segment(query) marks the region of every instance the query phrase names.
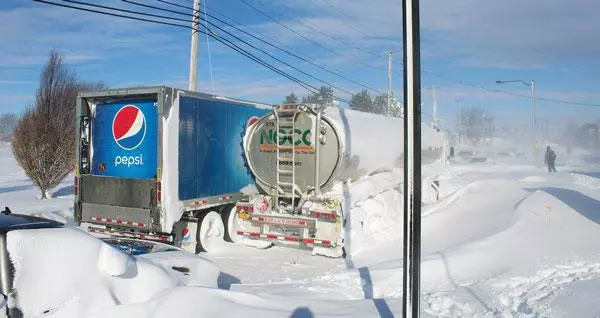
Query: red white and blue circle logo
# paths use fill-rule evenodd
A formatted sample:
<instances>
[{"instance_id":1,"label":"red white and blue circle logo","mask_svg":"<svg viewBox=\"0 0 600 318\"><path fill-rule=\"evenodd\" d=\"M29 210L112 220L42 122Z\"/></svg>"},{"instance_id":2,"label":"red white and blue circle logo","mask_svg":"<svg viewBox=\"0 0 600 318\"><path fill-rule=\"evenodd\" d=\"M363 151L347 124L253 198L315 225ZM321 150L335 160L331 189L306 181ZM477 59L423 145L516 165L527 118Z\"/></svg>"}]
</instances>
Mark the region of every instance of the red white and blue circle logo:
<instances>
[{"instance_id":1,"label":"red white and blue circle logo","mask_svg":"<svg viewBox=\"0 0 600 318\"><path fill-rule=\"evenodd\" d=\"M142 111L137 107L133 105L127 105L118 110L113 120L112 130L114 139L118 146L125 150L133 150L140 146L140 145L144 139L146 132L146 119Z\"/></svg>"},{"instance_id":2,"label":"red white and blue circle logo","mask_svg":"<svg viewBox=\"0 0 600 318\"><path fill-rule=\"evenodd\" d=\"M182 232L182 236L184 241L189 241L191 238L191 232L187 226Z\"/></svg>"},{"instance_id":3,"label":"red white and blue circle logo","mask_svg":"<svg viewBox=\"0 0 600 318\"><path fill-rule=\"evenodd\" d=\"M260 120L260 117L254 116L250 116L252 117L249 117L246 123L246 128L248 128L253 125Z\"/></svg>"}]
</instances>

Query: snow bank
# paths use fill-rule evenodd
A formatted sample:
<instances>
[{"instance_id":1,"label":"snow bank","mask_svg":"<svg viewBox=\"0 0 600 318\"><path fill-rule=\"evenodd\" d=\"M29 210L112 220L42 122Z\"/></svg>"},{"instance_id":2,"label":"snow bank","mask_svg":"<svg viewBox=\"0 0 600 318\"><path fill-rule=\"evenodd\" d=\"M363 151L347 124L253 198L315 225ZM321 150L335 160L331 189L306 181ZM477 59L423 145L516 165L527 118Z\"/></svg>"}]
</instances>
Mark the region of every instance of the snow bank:
<instances>
[{"instance_id":1,"label":"snow bank","mask_svg":"<svg viewBox=\"0 0 600 318\"><path fill-rule=\"evenodd\" d=\"M341 108L328 107L324 113L327 118L331 119L340 134L340 142L343 146L345 159L357 162L345 162L346 166L356 165L355 170L363 172L362 176L384 170L389 170L402 167L404 149L403 144L404 139L403 122L401 118L388 117L381 115ZM436 160L442 156L442 149L445 144L446 134L437 131L428 125L422 123L422 147L424 160Z\"/></svg>"},{"instance_id":2,"label":"snow bank","mask_svg":"<svg viewBox=\"0 0 600 318\"><path fill-rule=\"evenodd\" d=\"M115 307L97 313L94 317L126 317L130 318L145 317L257 317L265 318L278 317L373 317L393 317L401 312L401 300L375 300L367 299L360 301L332 301L304 300L293 297L283 297L267 294L254 295L213 289L181 287L166 291L158 297L146 304Z\"/></svg>"},{"instance_id":3,"label":"snow bank","mask_svg":"<svg viewBox=\"0 0 600 318\"><path fill-rule=\"evenodd\" d=\"M353 160L345 163L346 169L355 165L357 166L353 168L357 171L362 170L365 175L379 170L386 169L390 170L397 167L403 152L403 135L402 122L400 118L395 118L341 108L335 108L329 107L324 112L324 117L329 118L340 134L340 143L344 156L348 160Z\"/></svg>"},{"instance_id":4,"label":"snow bank","mask_svg":"<svg viewBox=\"0 0 600 318\"><path fill-rule=\"evenodd\" d=\"M541 176L529 176L519 180L522 182L537 183L546 181L546 178L545 178Z\"/></svg>"},{"instance_id":5,"label":"snow bank","mask_svg":"<svg viewBox=\"0 0 600 318\"><path fill-rule=\"evenodd\" d=\"M495 234L459 247L447 248L439 245L438 252L433 252L422 265L424 275L423 288L431 290L447 289L453 286L498 276L520 276L534 275L539 269L570 262L581 261L600 260L600 246L596 243L600 238L600 225L594 222L571 208L554 196L540 190L528 196L516 206L514 220L509 227Z\"/></svg>"},{"instance_id":6,"label":"snow bank","mask_svg":"<svg viewBox=\"0 0 600 318\"><path fill-rule=\"evenodd\" d=\"M572 173L571 175L575 178L575 183L592 189L599 189L600 187L600 178L593 177L578 173Z\"/></svg>"},{"instance_id":7,"label":"snow bank","mask_svg":"<svg viewBox=\"0 0 600 318\"><path fill-rule=\"evenodd\" d=\"M551 312L553 317L562 317L566 318L573 317L600 317L600 309L598 305L598 300L600 297L600 279L596 278L592 279L586 279L585 270L582 274L581 268L578 273L571 270L567 275L562 275L562 285L565 285L563 290L551 303ZM598 268L600 268L600 264L593 264L594 268L583 268L591 271L588 273L598 274Z\"/></svg>"},{"instance_id":8,"label":"snow bank","mask_svg":"<svg viewBox=\"0 0 600 318\"><path fill-rule=\"evenodd\" d=\"M465 179L455 175L447 174L445 182L458 189L444 195L438 203L424 207L422 226L422 288L426 296L426 310L437 316L455 316L486 317L496 312L511 316L529 312L547 314L542 305L536 305L536 299L555 296L547 290L559 290L562 286L578 279L600 277L596 264L600 263L600 223L597 210L600 203L574 190L549 186L547 179L539 176L521 177L514 180L489 179L471 182L464 186ZM394 178L385 179L384 174L367 178L349 187L349 191L357 196L350 218L350 255L355 268L369 268L373 297L400 298L402 282L402 199L400 191L389 190L369 195L360 192L372 188L377 189L387 182L393 183ZM334 275L334 280L352 281L358 274L349 272ZM533 183L542 188L526 190L520 182ZM549 184L560 184L567 179L560 177ZM517 282L512 282L506 277L524 277ZM482 282L465 290L460 287ZM534 286L540 286L539 293L535 291ZM525 279L532 275L537 278L530 280ZM315 286L316 280L307 285ZM544 290L541 286L551 286ZM484 300L474 299L474 295ZM550 280L548 272L553 273Z\"/></svg>"},{"instance_id":9,"label":"snow bank","mask_svg":"<svg viewBox=\"0 0 600 318\"><path fill-rule=\"evenodd\" d=\"M26 317L42 316L48 313L57 314L64 317L82 317L102 309L121 304L130 304L147 302L163 290L181 285L189 284L214 286L219 272L213 264L197 257L184 257L182 253L176 254L165 252L137 258L131 257L77 229L66 228L64 229L48 229L11 231L8 235L8 249L16 271L14 285L18 293L18 304ZM187 268L187 278L182 277L183 273L172 268Z\"/></svg>"},{"instance_id":10,"label":"snow bank","mask_svg":"<svg viewBox=\"0 0 600 318\"><path fill-rule=\"evenodd\" d=\"M391 171L377 173L363 178L353 183L337 184L326 196L334 197L341 201L346 224L345 228L344 241L345 248L350 257L356 257L362 253L370 253L374 250L372 246L384 246L401 244L403 233L403 170L396 169ZM440 179L443 169L443 165L440 161L424 167L423 172L422 199L424 203L437 202L437 191L432 186L432 180L440 180L440 188L448 187L449 182Z\"/></svg>"},{"instance_id":11,"label":"snow bank","mask_svg":"<svg viewBox=\"0 0 600 318\"><path fill-rule=\"evenodd\" d=\"M73 180L73 175L69 174L56 188L52 190L49 198L45 200L41 200L37 198L40 194L39 190L27 176L17 162L13 155L12 150L9 144L4 144L0 146L0 199L2 210L6 205L15 213L38 216L69 224L73 224L73 193L74 189Z\"/></svg>"}]
</instances>

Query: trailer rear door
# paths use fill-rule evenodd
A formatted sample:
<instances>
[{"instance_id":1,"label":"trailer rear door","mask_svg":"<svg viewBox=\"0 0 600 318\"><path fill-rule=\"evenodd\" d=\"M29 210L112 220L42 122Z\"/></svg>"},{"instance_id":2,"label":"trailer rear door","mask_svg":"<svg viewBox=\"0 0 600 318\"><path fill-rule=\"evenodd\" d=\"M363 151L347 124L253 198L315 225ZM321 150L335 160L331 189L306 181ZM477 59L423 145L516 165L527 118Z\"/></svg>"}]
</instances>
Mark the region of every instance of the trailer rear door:
<instances>
[{"instance_id":1,"label":"trailer rear door","mask_svg":"<svg viewBox=\"0 0 600 318\"><path fill-rule=\"evenodd\" d=\"M127 178L146 179L156 178L157 166L157 141L158 125L157 106L155 100L127 100L97 105L95 115L92 121L92 175Z\"/></svg>"},{"instance_id":2,"label":"trailer rear door","mask_svg":"<svg viewBox=\"0 0 600 318\"><path fill-rule=\"evenodd\" d=\"M79 201L81 205L81 216L83 221L111 226L149 229L156 225L153 221L153 213L157 213L158 183L157 177L159 156L158 149L158 133L159 129L157 95L154 94L150 97L136 99L128 98L110 98L91 107L90 170L89 174L82 174L79 179Z\"/></svg>"}]
</instances>

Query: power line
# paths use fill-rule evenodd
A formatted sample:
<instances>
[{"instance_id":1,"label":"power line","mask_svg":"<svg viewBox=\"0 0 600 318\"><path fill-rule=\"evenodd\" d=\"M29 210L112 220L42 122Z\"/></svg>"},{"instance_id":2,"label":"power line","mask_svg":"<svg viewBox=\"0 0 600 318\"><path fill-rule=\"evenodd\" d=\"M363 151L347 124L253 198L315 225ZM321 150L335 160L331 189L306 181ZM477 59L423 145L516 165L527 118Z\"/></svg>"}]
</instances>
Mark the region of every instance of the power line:
<instances>
[{"instance_id":1,"label":"power line","mask_svg":"<svg viewBox=\"0 0 600 318\"><path fill-rule=\"evenodd\" d=\"M349 57L341 54L333 50L328 48L317 42L305 36L293 29L284 24L277 19L271 15L258 8L245 0L240 0L240 1L261 14L266 17L273 21L287 30L308 41L321 48L333 54L348 60L350 60L363 66L369 69L375 67L372 65L370 65L358 60Z\"/></svg>"},{"instance_id":2,"label":"power line","mask_svg":"<svg viewBox=\"0 0 600 318\"><path fill-rule=\"evenodd\" d=\"M377 57L382 57L383 55L375 52L369 49L363 48L358 46L351 42L339 37L329 34L320 28L306 24L300 20L297 20L296 23L308 28L324 36L358 50L363 51ZM283 13L283 11L279 11L275 13L285 17L289 17L289 15ZM258 4L265 8L262 4Z\"/></svg>"},{"instance_id":3,"label":"power line","mask_svg":"<svg viewBox=\"0 0 600 318\"><path fill-rule=\"evenodd\" d=\"M319 89L290 75L275 67L243 49L227 39L221 38L201 30L196 31L209 36L228 47L243 55L259 64L264 66L278 74L295 82L312 93L316 93ZM37 2L84 11L105 15L158 24L190 29L194 29L193 27L185 25L130 16L89 9L42 0L32 0ZM532 99L529 95L515 93L489 88L455 79L434 73L424 69L423 72L433 76L463 85L496 93L499 93L523 98ZM66 2L101 8L110 10L163 19L186 22L192 22L187 20L128 10L109 7L71 0L61 0ZM600 107L600 104L596 104L579 102L541 97L537 97L538 100L553 103L592 107ZM336 100L349 103L347 100L334 96Z\"/></svg>"},{"instance_id":4,"label":"power line","mask_svg":"<svg viewBox=\"0 0 600 318\"><path fill-rule=\"evenodd\" d=\"M489 88L455 79L445 76L437 74L422 68L423 72L433 76L463 85L472 87L488 91L522 98L531 99L530 95L515 93ZM239 0L242 2L268 18L299 36L323 48L323 46L308 38L288 27L272 16L251 4L246 0ZM555 103L592 107L600 107L600 104L586 103L540 97L537 97L537 100ZM298 23L327 36L322 31L307 25L298 20ZM344 58L348 58L329 49L326 50ZM357 61L361 64L369 67L373 66Z\"/></svg>"},{"instance_id":5,"label":"power line","mask_svg":"<svg viewBox=\"0 0 600 318\"><path fill-rule=\"evenodd\" d=\"M176 18L158 15L147 13L138 12L125 9L119 9L112 7L102 5L94 4L72 0L60 0L64 2L77 4L82 5L95 7L110 10L114 10L122 12L127 13L135 14L145 16L171 20L183 22L192 22L187 20L183 19Z\"/></svg>"},{"instance_id":6,"label":"power line","mask_svg":"<svg viewBox=\"0 0 600 318\"><path fill-rule=\"evenodd\" d=\"M334 4L327 0L323 0L319 2L325 4L329 7L333 9L332 13L337 13L338 17L342 17L343 18L341 21L355 30L361 33L366 36L373 36L373 34L366 29L360 29L356 27L353 23L349 23L343 20L344 19L348 20L349 21L358 20L355 18L347 15L338 7L334 5ZM314 3L310 2L310 3L314 6Z\"/></svg>"},{"instance_id":7,"label":"power line","mask_svg":"<svg viewBox=\"0 0 600 318\"><path fill-rule=\"evenodd\" d=\"M208 53L208 59L211 84L213 94L215 94L215 89L213 77L212 64L211 50L209 37L207 35L206 40L207 47ZM207 15L206 10L207 12L206 6L206 2L209 0L204 0L203 3L204 8L204 12L205 28L208 29L208 22Z\"/></svg>"},{"instance_id":8,"label":"power line","mask_svg":"<svg viewBox=\"0 0 600 318\"><path fill-rule=\"evenodd\" d=\"M237 40L258 51L259 51L273 59L309 77L333 88L351 95L352 92L327 82L300 69L280 59L260 48L244 40L228 31L213 23L209 21L205 21L207 22L217 29L227 34ZM174 12L173 10L164 9L159 7L154 6L140 3L134 1L126 0L122 0L122 1L136 5L151 8L157 10L165 11ZM190 17L194 16L190 14L180 13ZM221 38L221 36L213 34L216 37ZM203 13L202 10L197 10L201 13ZM66 1L72 1L70 0L63 0Z\"/></svg>"},{"instance_id":9,"label":"power line","mask_svg":"<svg viewBox=\"0 0 600 318\"><path fill-rule=\"evenodd\" d=\"M90 9L42 0L32 0L32 1L68 8L95 13L110 16L123 18L146 22L185 28L194 30L198 32L212 37L219 42L227 46L252 60L289 79L295 82L312 93L318 92L317 88L294 77L261 60L255 56L234 44L228 40L215 37L209 32L202 30L193 28L192 26L166 22L147 19L102 11ZM127 10L109 7L112 11L126 12ZM136 14L144 16L150 16L147 13L137 12L133 14ZM86 3L82 3L87 6L98 7L98 5ZM334 96L334 98L344 102L348 102L345 100ZM160 16L161 18L168 19L169 17ZM71 0L62 0L65 1L73 1Z\"/></svg>"},{"instance_id":10,"label":"power line","mask_svg":"<svg viewBox=\"0 0 600 318\"><path fill-rule=\"evenodd\" d=\"M294 53L292 49L286 49L276 45L266 40L267 37L259 33L263 38L255 35L240 28L233 24L218 18L211 14L206 14L210 17L215 20L239 31L261 42L277 49L300 60L320 69L367 89L374 91L380 94L383 94L383 92L371 86L348 77L340 72L315 63L306 58L303 57L296 53ZM189 10L193 10L193 8L188 7L164 0L156 0L156 1ZM189 15L189 14L171 10L163 9L180 14ZM222 14L219 15L234 22L232 19ZM121 1L131 2L127 0L123 0Z\"/></svg>"},{"instance_id":11,"label":"power line","mask_svg":"<svg viewBox=\"0 0 600 318\"><path fill-rule=\"evenodd\" d=\"M466 86L474 87L475 88L496 93L504 94L521 98L532 99L532 95L509 92L497 89L490 88L470 83L455 79L442 75L436 74L424 69L422 69L423 72L435 77ZM600 104L585 103L581 102L576 102L565 100L546 98L537 96L536 100L540 101L544 101L554 103L571 105L591 107L600 107Z\"/></svg>"}]
</instances>

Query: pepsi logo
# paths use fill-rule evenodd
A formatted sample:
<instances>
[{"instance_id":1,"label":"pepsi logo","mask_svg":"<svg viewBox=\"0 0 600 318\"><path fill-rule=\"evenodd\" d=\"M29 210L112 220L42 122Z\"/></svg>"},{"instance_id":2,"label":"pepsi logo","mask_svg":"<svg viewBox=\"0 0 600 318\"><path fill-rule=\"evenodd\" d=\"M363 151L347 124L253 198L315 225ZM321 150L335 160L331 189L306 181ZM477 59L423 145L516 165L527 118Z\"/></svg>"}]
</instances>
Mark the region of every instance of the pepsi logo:
<instances>
[{"instance_id":1,"label":"pepsi logo","mask_svg":"<svg viewBox=\"0 0 600 318\"><path fill-rule=\"evenodd\" d=\"M261 117L254 116L250 117L247 121L246 126L248 128L260 120L260 118Z\"/></svg>"},{"instance_id":2,"label":"pepsi logo","mask_svg":"<svg viewBox=\"0 0 600 318\"><path fill-rule=\"evenodd\" d=\"M187 226L182 232L182 234L183 240L187 241L190 240L191 236L191 232Z\"/></svg>"},{"instance_id":3,"label":"pepsi logo","mask_svg":"<svg viewBox=\"0 0 600 318\"><path fill-rule=\"evenodd\" d=\"M127 105L118 110L113 120L112 130L114 139L118 146L125 150L132 150L138 147L144 139L146 131L146 120L142 111L137 107L133 105Z\"/></svg>"}]
</instances>

